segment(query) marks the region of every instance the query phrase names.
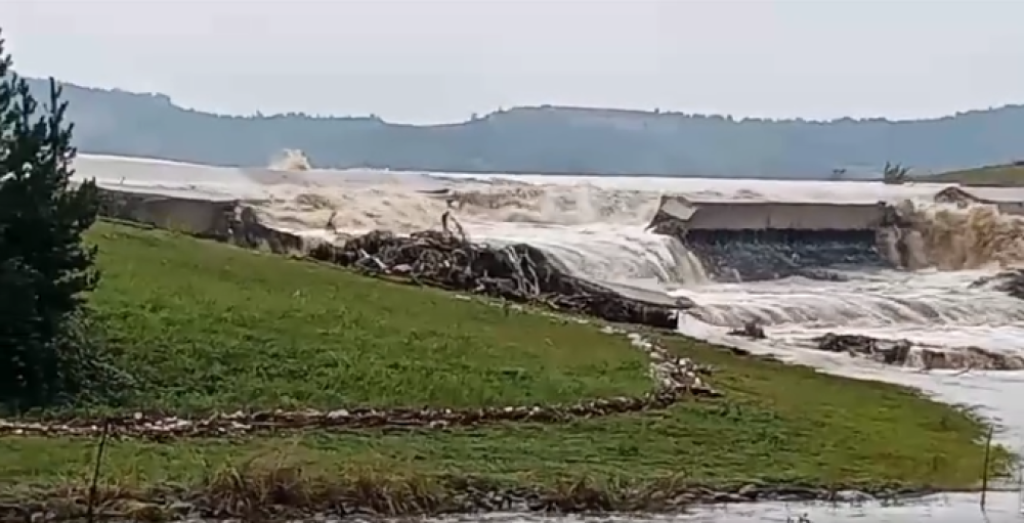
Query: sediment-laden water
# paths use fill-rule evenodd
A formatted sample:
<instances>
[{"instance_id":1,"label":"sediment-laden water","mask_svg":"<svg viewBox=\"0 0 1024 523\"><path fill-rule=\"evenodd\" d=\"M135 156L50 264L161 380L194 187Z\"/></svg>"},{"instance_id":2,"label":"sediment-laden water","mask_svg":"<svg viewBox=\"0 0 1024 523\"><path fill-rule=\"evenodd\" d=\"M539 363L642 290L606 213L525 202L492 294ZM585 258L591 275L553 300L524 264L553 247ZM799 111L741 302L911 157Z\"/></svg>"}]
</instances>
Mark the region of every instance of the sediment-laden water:
<instances>
[{"instance_id":1,"label":"sediment-laden water","mask_svg":"<svg viewBox=\"0 0 1024 523\"><path fill-rule=\"evenodd\" d=\"M639 516L621 516L542 518L510 514L442 520L438 522L479 523L741 523L841 523L854 521L876 523L1003 523L1022 521L1018 493L1002 492L990 492L986 501L986 510L982 514L977 494L947 494L894 505L883 505L871 502L850 505L765 503L754 505L734 505L702 508L687 514L661 517Z\"/></svg>"},{"instance_id":2,"label":"sediment-laden water","mask_svg":"<svg viewBox=\"0 0 1024 523\"><path fill-rule=\"evenodd\" d=\"M1019 494L1011 492L989 492L985 511L980 510L978 494L946 494L893 504L869 502L839 505L823 503L805 504L768 503L703 507L686 514L668 516L622 515L543 517L528 514L498 513L426 520L433 523L824 523L868 522L873 523L1008 523L1021 521L1024 517L1021 512ZM329 522L334 520L325 518L305 520ZM197 520L193 523L200 523L211 520Z\"/></svg>"},{"instance_id":3,"label":"sediment-laden water","mask_svg":"<svg viewBox=\"0 0 1024 523\"><path fill-rule=\"evenodd\" d=\"M1016 450L1024 440L1024 411L1017 407L1024 394L1024 372L1013 370L983 370L969 363L966 368L937 369L912 356L895 366L871 358L821 351L817 340L828 333L858 335L884 340L907 340L911 351L957 352L972 347L1024 358L1024 303L995 286L976 282L1024 261L1024 220L982 205L957 206L934 203L936 194L946 186L928 184L893 186L877 183L546 176L478 176L367 171L288 171L268 168L234 169L84 155L77 162L79 173L112 188L207 198L239 198L252 204L264 224L327 242L379 228L404 233L440 227L445 212L459 223L471 240L499 244L525 242L542 250L577 277L645 292L687 297L698 305L680 317L679 330L692 336L810 364L832 373L883 380L919 387L945 401L975 406L1000 425L999 439ZM903 258L913 271L857 262L857 256L843 255L845 264L753 282L726 281L700 250L690 248L677 238L647 230L665 194L727 202L897 203L911 225L904 231ZM948 511L937 504L870 511L872 521L919 521L898 514L933 514L926 521L949 521L966 513L977 514L975 504L950 495ZM731 507L726 518L712 511L683 521L782 521L799 510ZM857 514L808 507L812 521L846 521ZM740 266L744 256L763 256L763 251L756 247L729 247L728 255ZM728 333L753 322L763 327L765 338L753 339ZM999 516L1016 512L1016 493L1011 501L999 494ZM814 258L815 245L806 245L807 255L787 253L788 259Z\"/></svg>"}]
</instances>

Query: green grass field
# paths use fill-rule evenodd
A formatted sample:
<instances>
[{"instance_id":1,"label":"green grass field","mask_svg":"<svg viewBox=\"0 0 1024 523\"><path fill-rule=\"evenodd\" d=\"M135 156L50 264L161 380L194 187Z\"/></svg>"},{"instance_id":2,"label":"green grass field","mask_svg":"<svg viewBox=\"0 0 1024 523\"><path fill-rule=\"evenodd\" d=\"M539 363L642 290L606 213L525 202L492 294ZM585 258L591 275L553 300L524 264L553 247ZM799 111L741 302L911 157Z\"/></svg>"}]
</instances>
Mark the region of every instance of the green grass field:
<instances>
[{"instance_id":1,"label":"green grass field","mask_svg":"<svg viewBox=\"0 0 1024 523\"><path fill-rule=\"evenodd\" d=\"M582 325L532 313L510 311L432 290L372 280L337 268L260 254L166 233L100 223L89 236L100 248L103 280L92 302L122 363L137 375L141 386L131 406L187 412L248 407L318 407L424 405L467 406L565 401L593 397L641 393L651 388L644 356L621 337L599 333L595 325ZM678 336L662 335L667 348L716 368L710 380L724 398L688 400L665 411L580 420L559 425L521 424L400 433L371 430L160 443L127 440L110 442L102 473L104 483L144 490L171 484L202 490L219 471L230 470L235 477L288 466L302 469L304 481L346 481L364 474L405 478L480 477L521 485L552 485L567 478L593 478L600 481L650 481L671 477L715 485L749 481L879 485L885 483L952 488L975 488L981 476L983 427L963 413L892 385L831 377L807 368L742 356ZM86 484L97 443L88 439L0 437L0 483L9 497L29 487L51 492L61 486ZM993 470L1007 464L1007 453L997 449Z\"/></svg>"},{"instance_id":2,"label":"green grass field","mask_svg":"<svg viewBox=\"0 0 1024 523\"><path fill-rule=\"evenodd\" d=\"M639 394L650 389L645 357L622 337L607 336L588 326L556 323L547 317L507 313L501 309L461 300L439 291L373 280L327 266L259 254L162 232L99 224L90 237L100 248L103 279L93 301L112 344L145 386L137 406L178 411L249 408L326 408L359 405L388 406L472 406L544 403L614 395Z\"/></svg>"},{"instance_id":3,"label":"green grass field","mask_svg":"<svg viewBox=\"0 0 1024 523\"><path fill-rule=\"evenodd\" d=\"M543 481L576 476L650 478L678 475L695 481L724 483L748 481L826 483L896 482L953 488L974 487L979 479L984 450L974 441L982 436L982 429L958 412L889 385L834 378L809 369L738 356L680 339L673 344L678 351L719 367L715 384L727 394L725 399L688 402L665 411L580 421L561 425L522 424L427 433L397 434L370 430L340 435L314 432L297 436L253 439L244 443L204 440L169 445L137 442L111 442L106 469L109 479L132 478L144 484L156 482L193 482L219 468L234 467L256 458L270 458L297 465L318 476L343 475L347 470L385 470L397 475L470 474ZM52 483L88 473L96 445L89 440L28 439L0 440L0 479Z\"/></svg>"}]
</instances>

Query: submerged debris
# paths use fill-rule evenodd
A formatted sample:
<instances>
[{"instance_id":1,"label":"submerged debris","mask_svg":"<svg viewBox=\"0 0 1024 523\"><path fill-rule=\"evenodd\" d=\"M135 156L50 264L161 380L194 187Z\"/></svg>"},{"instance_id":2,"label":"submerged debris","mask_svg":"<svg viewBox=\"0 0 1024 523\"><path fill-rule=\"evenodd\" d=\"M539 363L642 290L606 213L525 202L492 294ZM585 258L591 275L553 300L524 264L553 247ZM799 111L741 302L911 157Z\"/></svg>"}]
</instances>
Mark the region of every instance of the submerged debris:
<instances>
[{"instance_id":1,"label":"submerged debris","mask_svg":"<svg viewBox=\"0 0 1024 523\"><path fill-rule=\"evenodd\" d=\"M813 340L815 349L830 352L845 352L854 357L865 357L888 365L920 367L924 369L1003 370L1024 370L1024 357L1001 353L972 346L941 350L923 347L916 347L909 340L884 340L861 335L828 333Z\"/></svg>"},{"instance_id":2,"label":"submerged debris","mask_svg":"<svg viewBox=\"0 0 1024 523\"><path fill-rule=\"evenodd\" d=\"M1006 293L1015 298L1024 300L1024 269L1013 269L1005 271L993 276L981 278L972 283L971 287L991 286L995 290Z\"/></svg>"},{"instance_id":3,"label":"submerged debris","mask_svg":"<svg viewBox=\"0 0 1024 523\"><path fill-rule=\"evenodd\" d=\"M828 333L815 339L816 349L831 352L845 352L853 356L865 356L890 365L903 365L907 363L912 346L907 340L899 340L890 342L860 335L840 334Z\"/></svg>"},{"instance_id":4,"label":"submerged debris","mask_svg":"<svg viewBox=\"0 0 1024 523\"><path fill-rule=\"evenodd\" d=\"M751 321L744 324L744 327L732 330L727 334L732 335L741 336L753 339L765 339L766 335L762 326L759 323Z\"/></svg>"}]
</instances>

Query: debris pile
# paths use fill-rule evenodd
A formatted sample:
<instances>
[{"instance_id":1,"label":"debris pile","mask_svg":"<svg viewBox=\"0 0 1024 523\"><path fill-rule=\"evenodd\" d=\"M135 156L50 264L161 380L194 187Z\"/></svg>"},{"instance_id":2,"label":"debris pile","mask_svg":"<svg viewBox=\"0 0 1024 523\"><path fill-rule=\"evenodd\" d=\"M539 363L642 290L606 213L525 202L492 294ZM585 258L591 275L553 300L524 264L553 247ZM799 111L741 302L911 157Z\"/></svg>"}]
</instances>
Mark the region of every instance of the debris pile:
<instances>
[{"instance_id":1,"label":"debris pile","mask_svg":"<svg viewBox=\"0 0 1024 523\"><path fill-rule=\"evenodd\" d=\"M294 432L313 429L342 431L365 428L400 430L441 430L451 427L513 422L562 423L581 418L592 418L644 411L662 410L688 398L712 398L722 396L705 381L712 373L712 368L673 354L663 346L640 334L605 325L601 331L610 335L625 335L632 345L647 356L653 385L651 391L642 395L580 400L570 404L522 405L451 408L439 407L402 407L382 408L358 406L328 410L306 409L295 411L284 410L216 412L204 417L188 418L162 413L137 412L103 417L56 416L43 419L0 419L0 436L96 437L106 433L115 437L162 441L183 438L227 438L258 434Z\"/></svg>"},{"instance_id":2,"label":"debris pile","mask_svg":"<svg viewBox=\"0 0 1024 523\"><path fill-rule=\"evenodd\" d=\"M478 426L488 424L510 422L559 423L581 418L593 418L625 413L664 409L688 397L719 397L719 393L710 387L701 376L711 375L711 369L684 358L673 357L668 351L634 333L629 333L630 341L652 358L651 372L656 384L652 391L640 396L591 399L568 404L501 406L471 408L405 407L387 408L357 407L325 411L313 409L294 411L277 410L257 412L216 413L203 418L190 419L170 415L137 413L101 418L73 418L42 420L0 420L0 436L13 435L96 437L106 432L119 438L136 438L159 441L190 437L211 438L235 437L259 433L293 432L303 430L347 430L364 428L411 429L443 429L455 426Z\"/></svg>"},{"instance_id":3,"label":"debris pile","mask_svg":"<svg viewBox=\"0 0 1024 523\"><path fill-rule=\"evenodd\" d=\"M312 258L354 268L370 275L397 278L423 285L502 298L513 302L542 304L559 311L591 315L610 321L673 329L677 327L677 308L627 297L594 283L570 275L555 261L536 248L525 244L493 246L469 242L463 236L443 231L428 230L401 237L387 231L375 231L350 239L340 246L325 243L312 248L308 254Z\"/></svg>"},{"instance_id":4,"label":"debris pile","mask_svg":"<svg viewBox=\"0 0 1024 523\"><path fill-rule=\"evenodd\" d=\"M189 419L172 416L148 416L141 414L98 420L94 419L70 420L62 423L0 420L0 435L85 436L98 436L103 432L106 421L110 421L109 432L116 436L157 440L190 437L212 438L307 430L344 430L374 428L405 429L442 429L457 426L475 426L507 422L561 423L580 418L593 418L625 413L664 409L678 401L683 393L666 389L636 397L615 397L590 400L568 405L490 407L469 409L415 408L394 408L386 409L360 408L325 411L316 410L219 413L203 419ZM710 389L703 388L692 391L696 394L709 395L713 393Z\"/></svg>"}]
</instances>

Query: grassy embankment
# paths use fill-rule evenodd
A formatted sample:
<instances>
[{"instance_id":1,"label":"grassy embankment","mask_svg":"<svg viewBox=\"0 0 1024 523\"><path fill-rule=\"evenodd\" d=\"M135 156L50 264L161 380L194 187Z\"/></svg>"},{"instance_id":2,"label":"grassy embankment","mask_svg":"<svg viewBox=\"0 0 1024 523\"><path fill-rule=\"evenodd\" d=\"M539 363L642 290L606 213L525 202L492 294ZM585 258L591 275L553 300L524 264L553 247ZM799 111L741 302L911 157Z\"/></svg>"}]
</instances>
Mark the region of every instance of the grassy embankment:
<instances>
[{"instance_id":1,"label":"grassy embankment","mask_svg":"<svg viewBox=\"0 0 1024 523\"><path fill-rule=\"evenodd\" d=\"M988 166L919 177L917 181L933 182L958 183L963 185L986 186L1024 186L1024 165L1020 165L1016 164Z\"/></svg>"},{"instance_id":2,"label":"grassy embankment","mask_svg":"<svg viewBox=\"0 0 1024 523\"><path fill-rule=\"evenodd\" d=\"M581 398L642 393L650 388L645 357L620 336L601 335L596 328L525 312L511 312L437 291L372 280L336 268L259 254L164 233L99 223L89 238L100 246L104 279L92 300L122 361L141 382L133 407L184 413L252 407L469 406L566 402ZM895 386L830 377L805 368L740 356L683 338L666 337L670 349L717 368L709 380L725 397L688 400L665 411L582 420L564 424L514 424L467 429L402 432L367 430L210 440L185 439L163 443L129 440L109 442L100 484L140 492L171 484L193 489L269 489L268 483L287 482L286 490L348 482L358 478L401 478L429 483L433 478L470 476L516 485L556 486L567 480L587 479L613 490L635 482L682 481L715 486L747 482L878 485L886 483L953 488L977 486L984 449L976 442L984 429L966 415ZM82 438L4 437L0 439L0 480L6 496L45 495L67 485L86 486L97 442ZM300 477L275 475L275 471L301 469ZM993 468L1006 462L999 450ZM295 496L288 503L308 503Z\"/></svg>"}]
</instances>

